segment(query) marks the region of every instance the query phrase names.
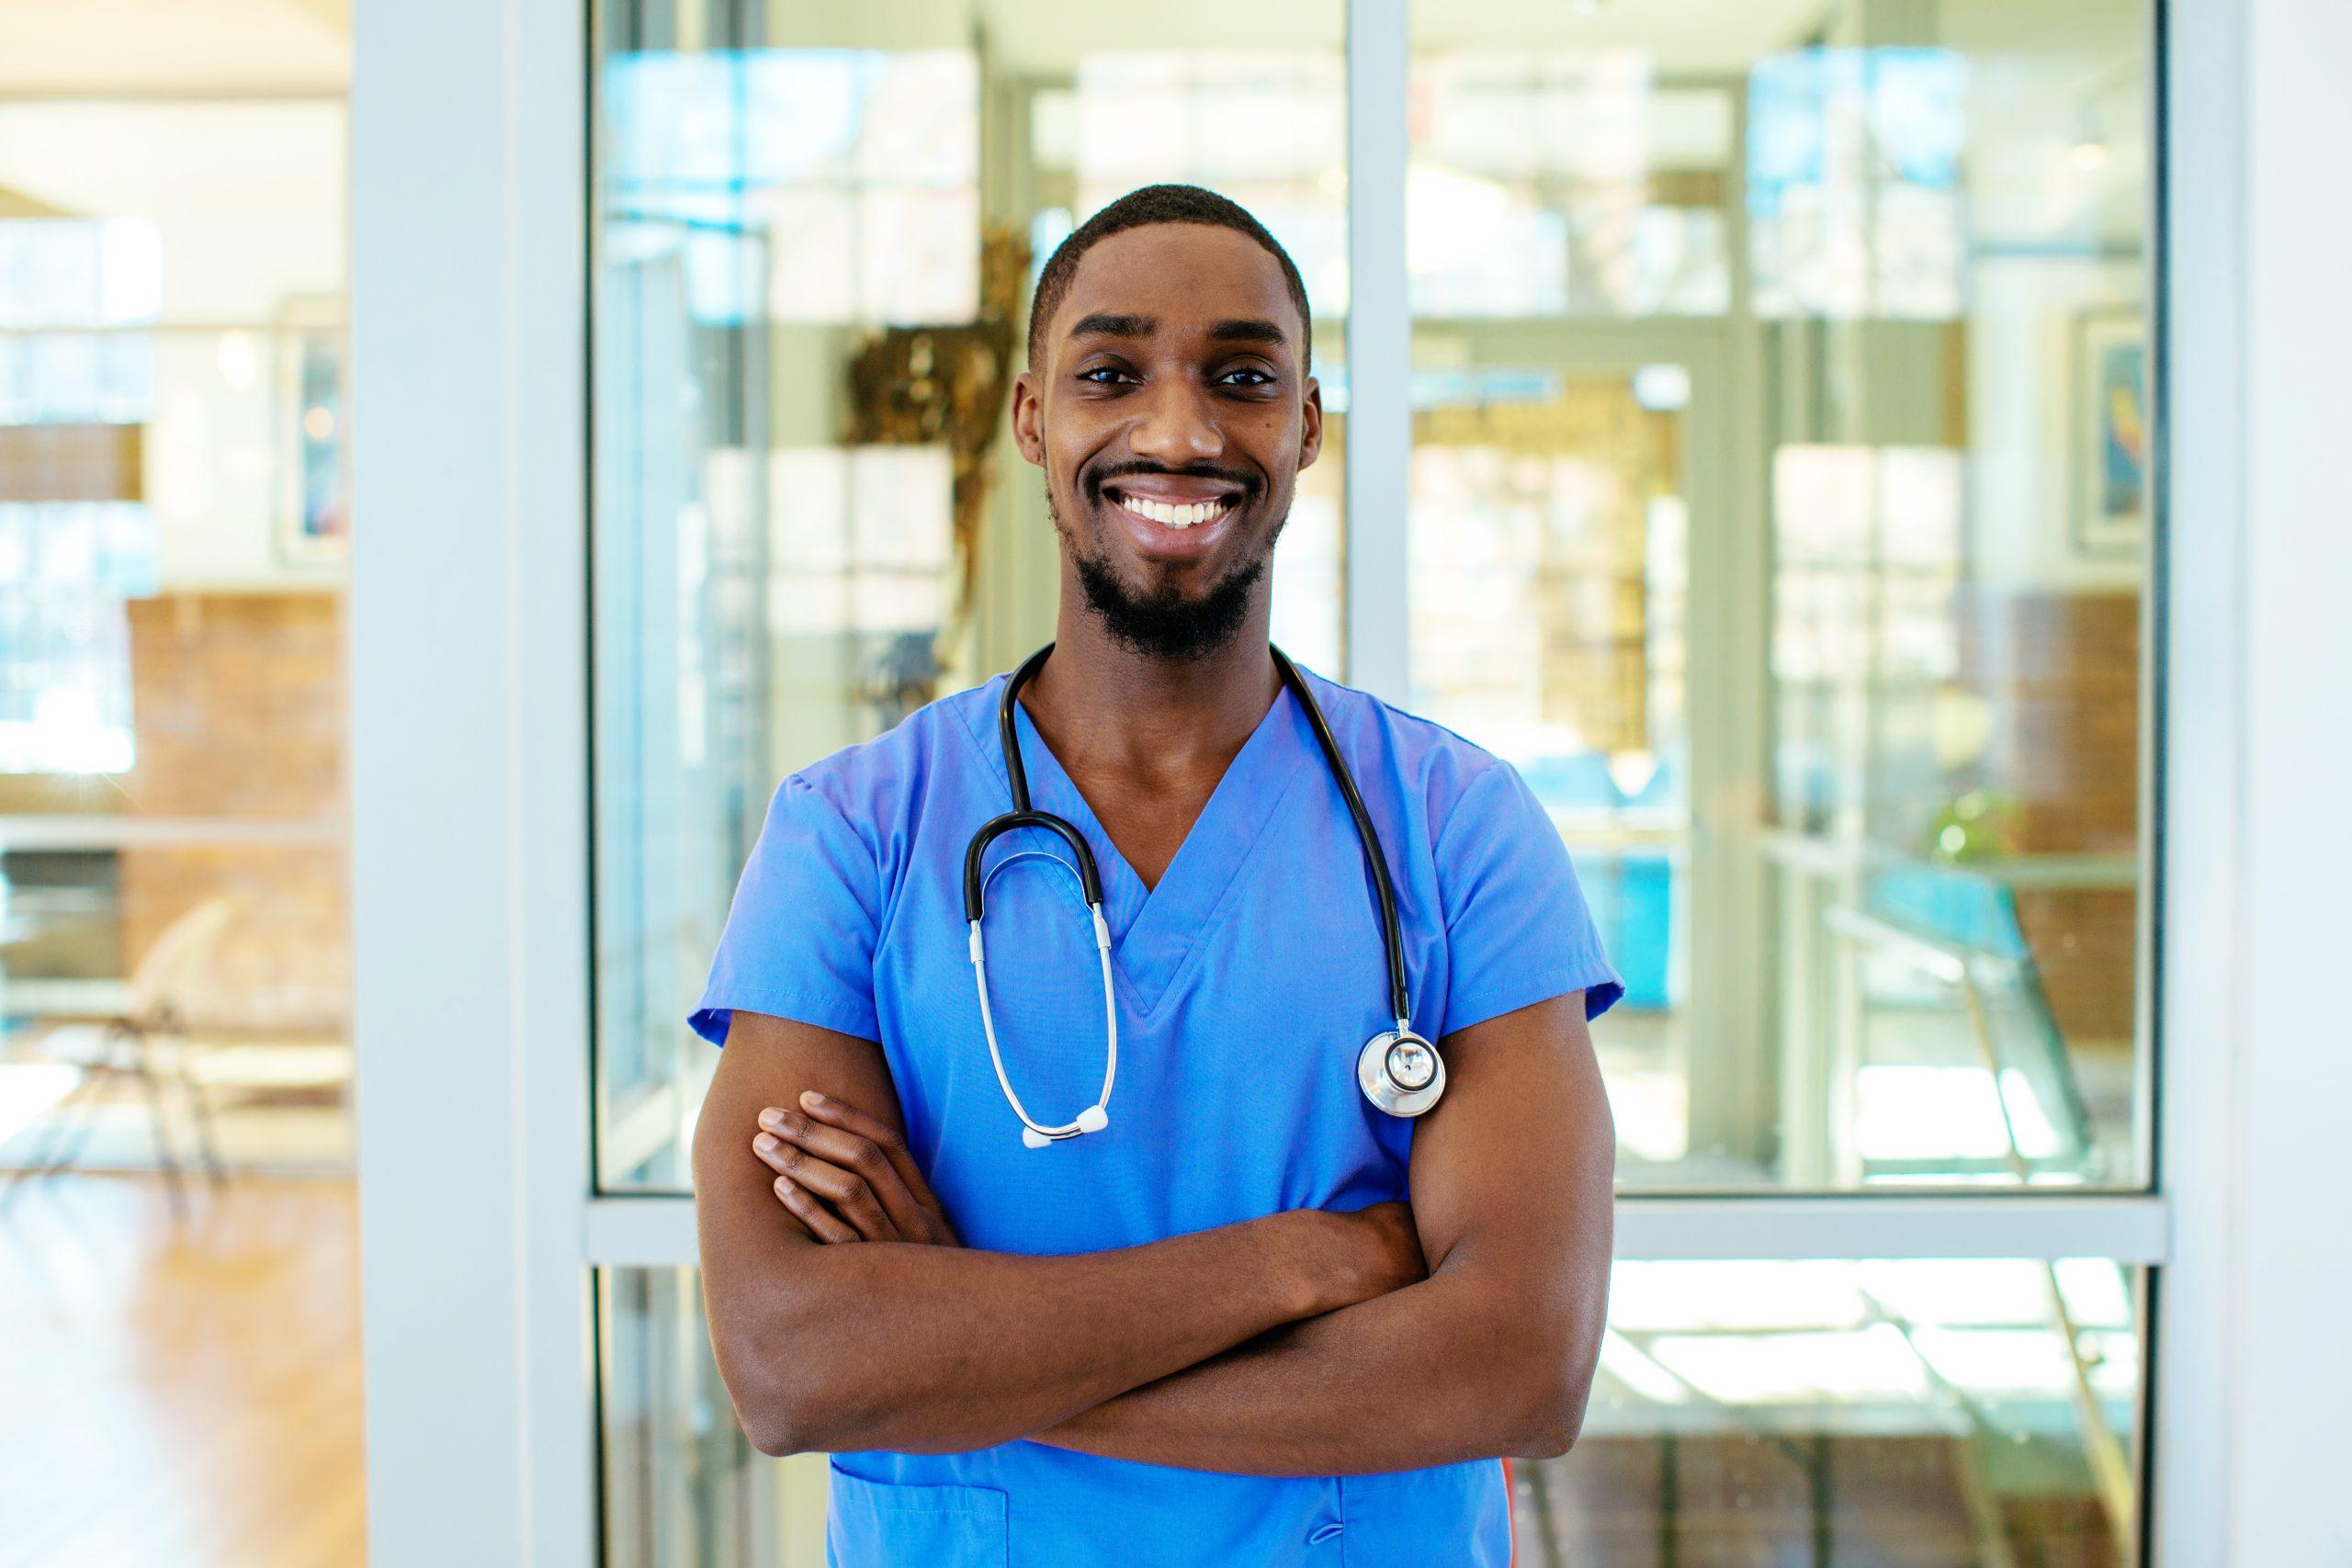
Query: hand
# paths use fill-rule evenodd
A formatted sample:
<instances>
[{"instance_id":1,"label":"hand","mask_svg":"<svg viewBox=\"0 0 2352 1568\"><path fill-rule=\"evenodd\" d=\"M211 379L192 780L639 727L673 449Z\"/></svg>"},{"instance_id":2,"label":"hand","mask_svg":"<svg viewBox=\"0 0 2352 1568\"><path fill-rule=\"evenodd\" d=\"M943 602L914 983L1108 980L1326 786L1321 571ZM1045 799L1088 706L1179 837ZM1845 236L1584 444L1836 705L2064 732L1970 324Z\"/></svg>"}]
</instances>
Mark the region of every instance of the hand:
<instances>
[{"instance_id":1,"label":"hand","mask_svg":"<svg viewBox=\"0 0 2352 1568\"><path fill-rule=\"evenodd\" d=\"M753 1138L753 1153L779 1174L773 1185L780 1201L819 1242L897 1241L955 1247L961 1244L900 1137L883 1122L837 1099L811 1092L803 1094L799 1110L768 1107L760 1112L761 1132Z\"/></svg>"}]
</instances>

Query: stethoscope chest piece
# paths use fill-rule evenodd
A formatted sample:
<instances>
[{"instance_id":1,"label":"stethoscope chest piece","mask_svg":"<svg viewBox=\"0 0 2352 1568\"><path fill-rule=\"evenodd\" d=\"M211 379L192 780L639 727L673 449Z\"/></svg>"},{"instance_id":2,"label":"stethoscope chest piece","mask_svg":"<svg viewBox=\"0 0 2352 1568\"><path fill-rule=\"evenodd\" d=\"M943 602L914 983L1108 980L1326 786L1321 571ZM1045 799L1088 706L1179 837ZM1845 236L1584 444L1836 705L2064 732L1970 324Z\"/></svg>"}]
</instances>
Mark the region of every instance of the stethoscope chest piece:
<instances>
[{"instance_id":1,"label":"stethoscope chest piece","mask_svg":"<svg viewBox=\"0 0 2352 1568\"><path fill-rule=\"evenodd\" d=\"M1376 1034L1365 1043L1359 1055L1357 1076L1361 1090L1374 1106L1389 1114L1408 1118L1420 1115L1436 1104L1445 1087L1445 1070L1442 1057L1431 1043L1404 1026Z\"/></svg>"}]
</instances>

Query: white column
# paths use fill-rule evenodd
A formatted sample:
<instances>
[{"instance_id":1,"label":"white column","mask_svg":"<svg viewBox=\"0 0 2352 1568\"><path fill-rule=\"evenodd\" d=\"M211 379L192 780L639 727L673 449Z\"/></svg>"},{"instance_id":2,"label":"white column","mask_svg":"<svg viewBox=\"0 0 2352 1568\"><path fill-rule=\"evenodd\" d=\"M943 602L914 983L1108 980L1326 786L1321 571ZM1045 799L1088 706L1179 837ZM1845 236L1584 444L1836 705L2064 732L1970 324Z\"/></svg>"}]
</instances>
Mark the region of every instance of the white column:
<instances>
[{"instance_id":1,"label":"white column","mask_svg":"<svg viewBox=\"0 0 2352 1568\"><path fill-rule=\"evenodd\" d=\"M1409 388L1411 330L1406 255L1407 91L1409 45L1407 0L1349 0L1347 17L1350 260L1347 370L1345 589L1346 682L1403 705L1408 694L1406 505L1411 438Z\"/></svg>"},{"instance_id":2,"label":"white column","mask_svg":"<svg viewBox=\"0 0 2352 1568\"><path fill-rule=\"evenodd\" d=\"M581 1247L588 1179L582 139L585 7L560 0L357 0L354 18L352 310L355 511L350 651L358 1135L363 1236L369 1562L377 1568L591 1564L595 1558L591 1339Z\"/></svg>"},{"instance_id":3,"label":"white column","mask_svg":"<svg viewBox=\"0 0 2352 1568\"><path fill-rule=\"evenodd\" d=\"M2352 147L2352 10L2340 0L2245 0L2244 105L2243 635L2239 853L2244 903L2233 946L2209 953L2177 947L2176 965L2215 964L2225 973L2240 1022L2232 1275L2233 1508L2226 1560L2245 1563L2352 1562L2352 1510L2344 1483L2344 1444L2313 1439L2352 1405L2352 1338L2344 1331L2352 1289L2352 1032L2346 1015L2346 897L2352 895L2352 483L2345 471L2352 367L2352 207L2346 199L2345 150Z\"/></svg>"},{"instance_id":4,"label":"white column","mask_svg":"<svg viewBox=\"0 0 2352 1568\"><path fill-rule=\"evenodd\" d=\"M2337 0L2177 0L2170 6L2172 319L2170 713L2165 962L2163 1181L2175 1207L2174 1260L2160 1287L2154 1473L2155 1560L2165 1568L2352 1561L2352 1508L2342 1483L2341 1410L2352 1402L2352 1348L2342 1325L2352 1293L2352 1032L2344 1021L2345 900L2352 877L2345 784L2352 771L2345 673L2352 669L2352 553L2343 457L2352 325L2344 293L2352 215L2343 199L2342 150L2352 145L2352 10Z\"/></svg>"}]
</instances>

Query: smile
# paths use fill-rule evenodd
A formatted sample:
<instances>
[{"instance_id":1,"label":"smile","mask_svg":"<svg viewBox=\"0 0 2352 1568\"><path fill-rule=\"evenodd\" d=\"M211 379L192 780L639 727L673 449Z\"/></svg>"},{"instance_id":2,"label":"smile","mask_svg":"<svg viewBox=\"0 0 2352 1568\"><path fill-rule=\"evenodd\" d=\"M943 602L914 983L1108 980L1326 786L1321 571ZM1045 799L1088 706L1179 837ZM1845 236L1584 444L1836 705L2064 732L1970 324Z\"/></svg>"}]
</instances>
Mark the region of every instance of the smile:
<instances>
[{"instance_id":1,"label":"smile","mask_svg":"<svg viewBox=\"0 0 2352 1568\"><path fill-rule=\"evenodd\" d=\"M1173 503L1123 493L1114 490L1108 493L1115 505L1136 516L1170 528L1188 529L1220 519L1232 509L1233 502L1230 497L1190 503Z\"/></svg>"}]
</instances>

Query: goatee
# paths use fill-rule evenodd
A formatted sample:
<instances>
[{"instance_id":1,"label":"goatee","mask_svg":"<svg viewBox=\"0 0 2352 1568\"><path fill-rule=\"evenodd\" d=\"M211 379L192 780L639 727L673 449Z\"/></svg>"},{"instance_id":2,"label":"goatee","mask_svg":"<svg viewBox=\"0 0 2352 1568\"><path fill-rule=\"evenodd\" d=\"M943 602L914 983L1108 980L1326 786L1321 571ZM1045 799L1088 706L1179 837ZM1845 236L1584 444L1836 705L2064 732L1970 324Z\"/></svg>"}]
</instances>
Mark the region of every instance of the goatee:
<instances>
[{"instance_id":1,"label":"goatee","mask_svg":"<svg viewBox=\"0 0 2352 1568\"><path fill-rule=\"evenodd\" d=\"M1065 542L1087 602L1118 642L1146 656L1179 662L1204 660L1229 644L1247 623L1252 590L1263 576L1272 548L1241 563L1199 598L1187 598L1172 586L1149 594L1137 594L1118 579L1109 565L1091 553L1059 515L1049 489L1046 499L1048 514Z\"/></svg>"}]
</instances>

